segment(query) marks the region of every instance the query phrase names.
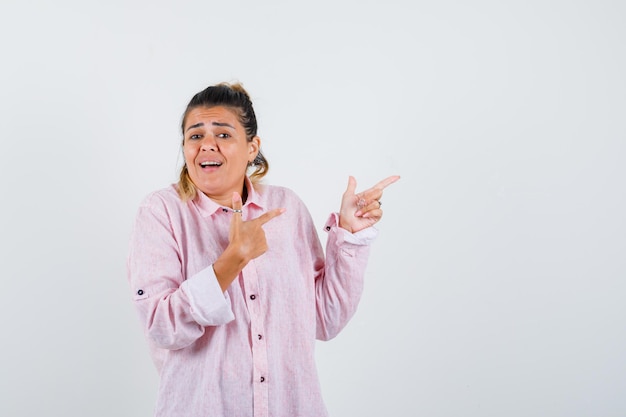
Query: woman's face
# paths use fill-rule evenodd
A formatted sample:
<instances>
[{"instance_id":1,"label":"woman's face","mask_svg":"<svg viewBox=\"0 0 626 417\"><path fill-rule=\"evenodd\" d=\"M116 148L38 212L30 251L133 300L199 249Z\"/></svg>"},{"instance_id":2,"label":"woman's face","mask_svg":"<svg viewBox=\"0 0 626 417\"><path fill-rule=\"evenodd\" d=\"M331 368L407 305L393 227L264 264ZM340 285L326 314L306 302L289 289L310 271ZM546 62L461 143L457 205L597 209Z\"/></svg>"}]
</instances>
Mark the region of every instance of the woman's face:
<instances>
[{"instance_id":1,"label":"woman's face","mask_svg":"<svg viewBox=\"0 0 626 417\"><path fill-rule=\"evenodd\" d=\"M254 137L251 142L247 141L244 127L233 110L220 106L207 108L203 107L195 108L188 113L185 122L183 147L184 157L190 177L195 186L213 200L222 205L231 206L233 192L242 193L248 163L254 160L260 148L260 140L258 136Z\"/></svg>"}]
</instances>

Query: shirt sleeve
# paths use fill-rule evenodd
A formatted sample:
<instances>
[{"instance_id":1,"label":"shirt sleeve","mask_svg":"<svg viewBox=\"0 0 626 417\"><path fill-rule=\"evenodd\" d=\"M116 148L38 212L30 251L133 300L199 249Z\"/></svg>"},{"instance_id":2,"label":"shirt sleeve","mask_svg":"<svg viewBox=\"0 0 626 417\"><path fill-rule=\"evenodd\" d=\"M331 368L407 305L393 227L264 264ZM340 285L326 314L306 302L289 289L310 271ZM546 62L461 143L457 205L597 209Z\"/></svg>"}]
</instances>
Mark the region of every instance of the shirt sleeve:
<instances>
[{"instance_id":1,"label":"shirt sleeve","mask_svg":"<svg viewBox=\"0 0 626 417\"><path fill-rule=\"evenodd\" d=\"M188 346L204 334L206 326L222 325L234 319L228 294L222 292L211 265L191 277L183 277L180 248L172 224L166 214L149 206L142 206L139 210L131 237L128 265L128 278L133 295L134 303L147 336L156 347L167 349L178 349Z\"/></svg>"},{"instance_id":2,"label":"shirt sleeve","mask_svg":"<svg viewBox=\"0 0 626 417\"><path fill-rule=\"evenodd\" d=\"M325 230L328 234L326 248L326 260L318 259L316 265L323 265L323 269L319 270L316 281L316 304L317 312L316 337L321 340L328 340L333 338L344 328L355 313L362 294L365 271L369 254L370 243L376 238L378 231L373 226L353 234L338 226L338 214L332 213L325 225Z\"/></svg>"}]
</instances>

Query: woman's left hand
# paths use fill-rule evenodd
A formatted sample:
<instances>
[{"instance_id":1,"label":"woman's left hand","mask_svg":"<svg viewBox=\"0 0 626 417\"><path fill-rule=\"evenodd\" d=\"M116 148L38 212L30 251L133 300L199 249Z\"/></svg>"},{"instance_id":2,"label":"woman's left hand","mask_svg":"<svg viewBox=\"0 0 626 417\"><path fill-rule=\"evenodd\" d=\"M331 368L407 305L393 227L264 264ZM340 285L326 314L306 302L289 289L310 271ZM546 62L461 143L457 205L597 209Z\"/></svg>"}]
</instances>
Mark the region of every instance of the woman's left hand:
<instances>
[{"instance_id":1,"label":"woman's left hand","mask_svg":"<svg viewBox=\"0 0 626 417\"><path fill-rule=\"evenodd\" d=\"M391 176L381 181L369 189L355 195L356 185L356 181L354 177L350 176L347 188L343 195L341 205L339 221L339 226L352 233L355 233L373 225L381 219L382 213L380 200L382 196L384 188L397 181L401 177L397 176Z\"/></svg>"}]
</instances>

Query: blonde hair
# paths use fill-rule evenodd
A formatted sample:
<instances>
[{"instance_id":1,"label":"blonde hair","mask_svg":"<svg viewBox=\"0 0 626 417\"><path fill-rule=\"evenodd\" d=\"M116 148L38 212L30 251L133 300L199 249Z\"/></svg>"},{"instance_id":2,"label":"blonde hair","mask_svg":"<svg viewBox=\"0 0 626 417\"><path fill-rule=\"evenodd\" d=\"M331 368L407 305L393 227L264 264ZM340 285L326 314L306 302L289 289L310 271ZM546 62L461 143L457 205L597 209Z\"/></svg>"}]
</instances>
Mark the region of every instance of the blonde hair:
<instances>
[{"instance_id":1,"label":"blonde hair","mask_svg":"<svg viewBox=\"0 0 626 417\"><path fill-rule=\"evenodd\" d=\"M196 94L190 101L183 115L181 126L183 134L183 147L184 145L184 128L187 116L191 110L200 107L208 107L223 106L232 109L237 115L240 122L245 129L247 142L251 142L253 138L257 135L257 122L256 117L249 94L247 92L240 83L234 83L232 84L223 82L207 88ZM183 201L193 200L197 194L197 188L190 178L187 166L184 164L180 172L178 184L178 194ZM253 184L257 184L267 173L269 169L269 163L259 149L257 156L247 167L251 172L249 175L250 180Z\"/></svg>"}]
</instances>

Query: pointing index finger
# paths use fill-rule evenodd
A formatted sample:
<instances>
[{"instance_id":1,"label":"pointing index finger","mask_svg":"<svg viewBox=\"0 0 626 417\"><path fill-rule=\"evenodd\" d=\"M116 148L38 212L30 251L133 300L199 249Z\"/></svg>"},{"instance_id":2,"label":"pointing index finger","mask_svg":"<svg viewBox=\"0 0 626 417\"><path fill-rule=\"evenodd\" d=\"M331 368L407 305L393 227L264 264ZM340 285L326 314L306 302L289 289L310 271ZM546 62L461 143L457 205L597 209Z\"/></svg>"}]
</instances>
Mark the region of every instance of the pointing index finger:
<instances>
[{"instance_id":1,"label":"pointing index finger","mask_svg":"<svg viewBox=\"0 0 626 417\"><path fill-rule=\"evenodd\" d=\"M285 212L287 210L284 208L280 208L278 209L274 209L267 212L258 217L256 220L257 221L262 225L266 223Z\"/></svg>"},{"instance_id":2,"label":"pointing index finger","mask_svg":"<svg viewBox=\"0 0 626 417\"><path fill-rule=\"evenodd\" d=\"M381 190L385 188L400 179L400 176L396 175L394 175L386 178L376 184L373 188Z\"/></svg>"}]
</instances>

